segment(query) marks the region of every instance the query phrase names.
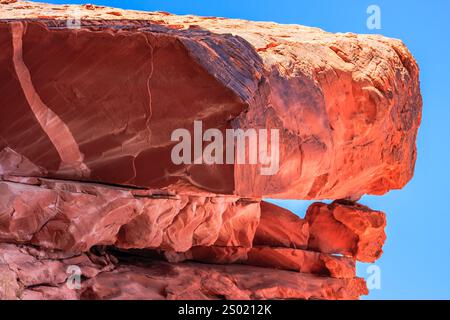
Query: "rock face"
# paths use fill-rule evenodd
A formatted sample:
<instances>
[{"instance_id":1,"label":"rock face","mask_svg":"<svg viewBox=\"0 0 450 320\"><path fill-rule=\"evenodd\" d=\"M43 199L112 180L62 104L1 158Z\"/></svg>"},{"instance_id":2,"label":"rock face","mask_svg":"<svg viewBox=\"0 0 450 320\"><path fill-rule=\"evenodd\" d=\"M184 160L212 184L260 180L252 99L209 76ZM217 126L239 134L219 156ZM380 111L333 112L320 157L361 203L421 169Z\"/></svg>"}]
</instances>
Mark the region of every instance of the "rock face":
<instances>
[{"instance_id":1,"label":"rock face","mask_svg":"<svg viewBox=\"0 0 450 320\"><path fill-rule=\"evenodd\" d=\"M235 194L245 197L262 197L304 199L338 199L371 194L382 194L391 189L402 188L412 175L416 156L415 141L421 110L417 65L401 41L371 35L331 34L313 28L231 20L120 11L120 20L107 8L65 7L63 11L54 6L19 2L2 6L0 29L2 52L0 57L1 103L6 109L0 121L1 163L5 174L39 176L156 188L178 189L176 184L185 183L216 193ZM260 175L260 165L244 164L215 165L195 164L176 165L170 160L172 147L171 134L177 127L192 131L194 120L203 120L203 128L280 129L279 169L275 175ZM81 29L68 29L66 19L82 16Z\"/></svg>"},{"instance_id":2,"label":"rock face","mask_svg":"<svg viewBox=\"0 0 450 320\"><path fill-rule=\"evenodd\" d=\"M83 252L96 245L114 245L120 248L158 248L183 252L194 246L208 245L251 247L256 228L259 222L260 209L258 202L245 201L235 197L166 195L140 192L131 190L78 183L72 183L37 179L34 185L11 182L0 182L0 240L9 242L28 243L47 248L75 252Z\"/></svg>"},{"instance_id":3,"label":"rock face","mask_svg":"<svg viewBox=\"0 0 450 320\"><path fill-rule=\"evenodd\" d=\"M363 279L343 279L313 276L308 274L237 265L211 265L192 263L181 264L142 259L131 264L129 260L118 259L106 252L83 254L79 256L62 255L40 251L31 247L0 244L0 267L2 279L0 294L2 298L41 299L215 299L219 298L232 299L268 299L273 298L308 299L354 299L367 291ZM79 290L72 290L65 285L69 276L66 272L67 268L74 264L78 265L86 279Z\"/></svg>"},{"instance_id":4,"label":"rock face","mask_svg":"<svg viewBox=\"0 0 450 320\"><path fill-rule=\"evenodd\" d=\"M177 16L162 12L138 12L95 6L60 6L18 1L0 1L0 299L285 299L355 299L368 292L363 279L356 278L355 261L373 262L380 257L385 237L386 214L355 203L363 194L380 194L403 187L413 176L416 153L415 141L422 113L417 63L401 41L374 35L332 34L315 28L209 17ZM336 199L332 204L316 203L309 208L304 219L261 198L296 199ZM205 151L231 131L277 134L233 137L234 147L214 150L212 163ZM194 141L182 154L184 162L173 161L174 133L182 128ZM66 286L72 280L70 270L81 270L79 287Z\"/></svg>"},{"instance_id":5,"label":"rock face","mask_svg":"<svg viewBox=\"0 0 450 320\"><path fill-rule=\"evenodd\" d=\"M365 262L374 262L382 255L382 247L386 238L384 230L386 223L385 213L372 210L365 206L352 203L343 203L335 202L330 205L319 203L315 203L308 208L306 215L310 228L309 248L322 252L329 253L349 255L354 256L357 260Z\"/></svg>"}]
</instances>

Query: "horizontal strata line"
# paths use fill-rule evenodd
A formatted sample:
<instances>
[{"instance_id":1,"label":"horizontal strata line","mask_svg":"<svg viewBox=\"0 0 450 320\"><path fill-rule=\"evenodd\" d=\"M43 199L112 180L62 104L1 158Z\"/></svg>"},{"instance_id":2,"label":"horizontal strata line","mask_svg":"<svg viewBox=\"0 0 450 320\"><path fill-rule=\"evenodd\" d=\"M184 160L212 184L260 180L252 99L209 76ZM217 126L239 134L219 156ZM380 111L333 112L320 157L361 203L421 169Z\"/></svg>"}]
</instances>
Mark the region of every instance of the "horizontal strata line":
<instances>
[{"instance_id":1,"label":"horizontal strata line","mask_svg":"<svg viewBox=\"0 0 450 320\"><path fill-rule=\"evenodd\" d=\"M171 199L176 200L179 194L173 195L155 194L143 195L139 195L133 194L133 190L136 191L148 191L148 189L141 189L124 187L110 184L90 182L82 181L68 180L45 178L35 178L39 180L39 184L28 183L19 181L4 179L0 179L0 183L7 183L20 185L29 186L40 188L47 190L56 190L50 187L46 187L42 182L46 181L53 182L58 182L77 185L83 185L97 187L107 189L114 189L118 191L129 191L132 196L130 199L140 199L138 198L147 199ZM62 190L71 193L80 193L74 191L68 190ZM22 176L17 178L23 178Z\"/></svg>"},{"instance_id":2,"label":"horizontal strata line","mask_svg":"<svg viewBox=\"0 0 450 320\"><path fill-rule=\"evenodd\" d=\"M20 179L37 179L41 181L49 181L66 182L68 183L79 184L96 185L100 187L113 187L126 189L137 190L147 191L151 189L143 187L128 185L112 183L101 182L101 181L90 180L64 179L52 177L25 176L6 175L0 177L0 181L8 182L12 182L24 184L29 184L13 180L9 180L8 177Z\"/></svg>"},{"instance_id":3,"label":"horizontal strata line","mask_svg":"<svg viewBox=\"0 0 450 320\"><path fill-rule=\"evenodd\" d=\"M258 203L262 200L258 198L239 197L235 195L215 194L207 192L203 193L173 193L173 192L160 189L155 190L137 186L120 184L91 180L90 181L73 179L65 179L49 177L38 177L16 176L12 175L4 176L0 176L0 182L12 183L17 184L34 186L38 187L42 186L42 182L48 181L49 182L55 182L90 186L102 188L117 189L121 191L150 191L154 193L147 195L133 194L134 198L170 199L176 199L177 196L191 196L206 197L229 198L236 198L236 202L249 203ZM12 178L23 179L36 179L41 183L37 184L29 183L18 181ZM215 196L209 196L209 194L213 195Z\"/></svg>"}]
</instances>

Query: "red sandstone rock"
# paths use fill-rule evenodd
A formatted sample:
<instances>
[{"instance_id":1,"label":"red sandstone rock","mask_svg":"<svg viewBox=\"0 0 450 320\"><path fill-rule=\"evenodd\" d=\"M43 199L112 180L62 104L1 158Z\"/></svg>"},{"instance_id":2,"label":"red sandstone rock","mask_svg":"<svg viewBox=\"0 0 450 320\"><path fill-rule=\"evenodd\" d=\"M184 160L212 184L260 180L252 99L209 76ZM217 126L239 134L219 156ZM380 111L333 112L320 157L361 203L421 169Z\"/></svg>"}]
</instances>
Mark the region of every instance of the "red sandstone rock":
<instances>
[{"instance_id":1,"label":"red sandstone rock","mask_svg":"<svg viewBox=\"0 0 450 320\"><path fill-rule=\"evenodd\" d=\"M0 299L355 299L368 292L363 279L355 278L355 260L373 262L381 255L386 221L384 213L350 202L365 194L380 194L404 186L413 175L416 152L415 143L422 107L416 61L400 41L374 35L333 34L314 28L273 23L129 11L97 6L62 6L0 0ZM261 175L261 164L175 164L170 156L174 143L170 138L174 129L187 128L192 133L194 120L202 120L204 129L279 129L280 161L276 175ZM261 201L261 197L301 199L345 199L329 205L314 203L303 220L283 208ZM83 278L81 291L66 287L68 265L81 267ZM68 28L66 22L82 15L81 28ZM177 261L196 260L204 264ZM171 263L157 260L165 256Z\"/></svg>"},{"instance_id":2,"label":"red sandstone rock","mask_svg":"<svg viewBox=\"0 0 450 320\"><path fill-rule=\"evenodd\" d=\"M415 139L422 109L417 66L412 56L400 41L374 35L331 34L315 28L227 19L205 19L200 17L126 11L104 7L93 10L80 6L59 6L20 2L1 6L0 19L17 20L0 23L0 104L6 108L0 120L0 161L3 174L34 175L158 188L175 188L180 181L217 193L235 193L241 196L303 199L356 198L364 194L382 194L391 189L402 188L412 175L416 156ZM280 168L275 176L261 176L258 165L174 165L170 159L171 134L176 127L192 130L194 120L203 120L204 128L257 128L280 129ZM53 27L65 25L65 19L83 15L82 24L97 25L79 30ZM40 16L53 17L39 22L25 22ZM127 27L117 32L114 25ZM182 26L175 30L170 25Z\"/></svg>"},{"instance_id":3,"label":"red sandstone rock","mask_svg":"<svg viewBox=\"0 0 450 320\"><path fill-rule=\"evenodd\" d=\"M149 192L147 196L135 196L133 190L129 189L108 187L99 185L63 182L39 179L40 186L8 182L0 182L0 241L10 241L20 243L30 243L47 248L79 252L88 250L95 245L115 245L121 248L156 248L183 252L193 246L224 245L251 247L260 214L259 203L244 201L235 197L205 196L163 196Z\"/></svg>"},{"instance_id":4,"label":"red sandstone rock","mask_svg":"<svg viewBox=\"0 0 450 320\"><path fill-rule=\"evenodd\" d=\"M307 222L288 210L282 208L267 202L263 201L261 203L261 215L259 224L256 230L254 241L254 245L259 246L286 247L302 249L300 248L307 248L309 236L309 226Z\"/></svg>"},{"instance_id":5,"label":"red sandstone rock","mask_svg":"<svg viewBox=\"0 0 450 320\"><path fill-rule=\"evenodd\" d=\"M316 252L298 249L282 248L254 247L248 252L248 259L245 264L273 268L287 270L291 270L303 273L308 273L329 276L333 278L356 278L355 261L349 258L337 257Z\"/></svg>"},{"instance_id":6,"label":"red sandstone rock","mask_svg":"<svg viewBox=\"0 0 450 320\"><path fill-rule=\"evenodd\" d=\"M222 216L223 225L221 226L218 237L214 244L218 246L233 246L252 247L253 242L256 230L259 225L260 215L260 202L249 202L245 200L241 200L229 206Z\"/></svg>"},{"instance_id":7,"label":"red sandstone rock","mask_svg":"<svg viewBox=\"0 0 450 320\"><path fill-rule=\"evenodd\" d=\"M382 247L386 238L384 230L386 223L386 218L383 212L371 210L367 207L358 204L350 203L333 202L332 204L328 205L321 203L316 203L310 206L305 217L310 226L310 231L309 248L315 250L326 253L336 253L353 256L359 261L368 262L373 262L381 256L382 252Z\"/></svg>"},{"instance_id":8,"label":"red sandstone rock","mask_svg":"<svg viewBox=\"0 0 450 320\"><path fill-rule=\"evenodd\" d=\"M89 258L90 254L74 255L61 252L44 251L28 246L19 246L11 244L0 244L0 281L0 300L5 299L22 299L26 300L31 299L79 299L79 294L74 290L70 289L65 285L70 273L66 271L68 266L75 265L80 268L82 277L90 278L95 277L101 272L106 272L112 270L113 266L110 261L105 262L106 258L98 257Z\"/></svg>"},{"instance_id":9,"label":"red sandstone rock","mask_svg":"<svg viewBox=\"0 0 450 320\"><path fill-rule=\"evenodd\" d=\"M174 264L155 263L148 269L133 267L118 268L114 273L103 273L86 283L86 289L82 294L82 298L111 299L181 299L185 300L214 299L225 299L229 300L240 299L357 299L360 295L368 293L363 280L358 278L348 279L337 279L279 270L236 265L206 265L190 263Z\"/></svg>"},{"instance_id":10,"label":"red sandstone rock","mask_svg":"<svg viewBox=\"0 0 450 320\"><path fill-rule=\"evenodd\" d=\"M233 265L227 266L194 264L196 263L170 264L159 261L145 262L134 261L136 265L113 262L108 258L106 264L99 263L104 257L83 255L78 257L68 257L63 254L58 258L58 253L51 253L30 248L13 245L0 244L0 299L167 299L214 299L218 298L233 299L354 299L367 292L363 279L358 278L346 279L336 279L292 272L245 266ZM82 282L80 290L70 289L66 284L66 280L70 274L66 272L68 266L77 263L85 278ZM48 255L54 260L48 260Z\"/></svg>"},{"instance_id":11,"label":"red sandstone rock","mask_svg":"<svg viewBox=\"0 0 450 320\"><path fill-rule=\"evenodd\" d=\"M172 251L168 251L164 252L164 257L170 262L196 261L205 263L218 264L222 264L245 263L248 259L248 252L253 248L237 247L230 246L230 247L211 246L207 247L203 246L197 246L192 248L186 252L181 253Z\"/></svg>"},{"instance_id":12,"label":"red sandstone rock","mask_svg":"<svg viewBox=\"0 0 450 320\"><path fill-rule=\"evenodd\" d=\"M188 260L217 264L241 264L286 270L297 271L297 272L314 274L336 278L353 278L356 276L355 265L355 261L350 258L333 256L317 252L298 249L267 247L255 247L251 248L235 247L213 247L193 247L188 251L183 253L165 252L165 256L169 262L180 262Z\"/></svg>"}]
</instances>

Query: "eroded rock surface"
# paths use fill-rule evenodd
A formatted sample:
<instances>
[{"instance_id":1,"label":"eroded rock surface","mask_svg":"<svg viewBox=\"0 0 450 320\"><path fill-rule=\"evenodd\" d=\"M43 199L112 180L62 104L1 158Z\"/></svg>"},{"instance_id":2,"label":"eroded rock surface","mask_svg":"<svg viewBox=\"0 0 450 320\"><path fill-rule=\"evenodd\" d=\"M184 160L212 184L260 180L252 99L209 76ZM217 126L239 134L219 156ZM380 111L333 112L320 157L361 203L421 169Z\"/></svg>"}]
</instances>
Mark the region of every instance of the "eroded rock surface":
<instances>
[{"instance_id":1,"label":"eroded rock surface","mask_svg":"<svg viewBox=\"0 0 450 320\"><path fill-rule=\"evenodd\" d=\"M315 203L308 208L305 219L308 221L310 228L309 248L322 252L349 255L354 256L357 260L365 262L373 262L381 256L382 252L382 247L386 238L385 232L386 218L383 212L372 210L365 206L353 203L338 202L334 202L329 205L321 203Z\"/></svg>"},{"instance_id":2,"label":"eroded rock surface","mask_svg":"<svg viewBox=\"0 0 450 320\"><path fill-rule=\"evenodd\" d=\"M286 210L269 203L229 196L161 194L150 190L140 190L38 178L13 177L5 176L0 184L0 241L0 267L5 270L0 286L3 298L77 299L82 298L143 298L147 299L184 298L297 298L328 299L355 298L367 292L363 280L356 277L355 262L373 260L379 257L384 239L384 215L357 204L313 204L304 220ZM82 289L67 288L70 268L74 266L83 274ZM352 236L342 243L343 235L335 231L336 224L348 222L345 232ZM262 277L258 285L245 276L247 272ZM160 280L140 282L146 274L152 274ZM172 284L177 289L163 294L159 286L172 288ZM103 246L110 247L99 256L96 250ZM208 297L213 281L217 281L213 295ZM123 264L116 262L124 257L128 262ZM191 264L199 261L205 265ZM168 268L174 272L160 271ZM123 287L116 288L119 282Z\"/></svg>"},{"instance_id":3,"label":"eroded rock surface","mask_svg":"<svg viewBox=\"0 0 450 320\"><path fill-rule=\"evenodd\" d=\"M236 194L243 197L262 197L304 199L331 199L356 198L364 194L382 194L392 189L401 188L412 177L416 155L415 140L421 116L421 103L417 64L401 41L374 35L332 34L313 28L244 21L117 10L122 16L110 15L110 8L70 6L60 8L50 5L20 2L0 6L0 38L2 45L0 60L0 103L5 110L0 120L0 144L3 174L27 175L131 185L141 187L179 189L178 183L186 183L214 193ZM194 120L203 120L203 129L280 129L279 170L273 175L260 175L260 164L232 164L224 165L188 164L175 165L171 159L171 133L180 127L192 132ZM80 17L81 29L68 29L66 19Z\"/></svg>"},{"instance_id":4,"label":"eroded rock surface","mask_svg":"<svg viewBox=\"0 0 450 320\"><path fill-rule=\"evenodd\" d=\"M0 299L356 299L368 292L364 280L355 276L355 261L373 262L381 256L386 224L385 214L354 202L367 193L379 195L402 187L412 178L416 156L415 141L421 118L422 104L417 63L401 41L375 35L331 34L316 28L210 17L178 16L162 12L137 12L92 5L64 6L17 1L0 1ZM176 143L171 137L175 129L186 129L194 137L194 121L202 121L202 130L216 129L225 135L227 129L277 130L280 149L270 137L266 151L279 150L279 164L274 174L261 174L264 164L214 163L175 163L170 155ZM287 210L261 200L266 197L281 199L335 199L332 204L316 203L309 208L304 219ZM72 287L72 271L81 271L80 287ZM254 150L246 143L243 153L249 157ZM232 160L239 158L236 146Z\"/></svg>"},{"instance_id":5,"label":"eroded rock surface","mask_svg":"<svg viewBox=\"0 0 450 320\"><path fill-rule=\"evenodd\" d=\"M25 246L18 246L10 244L0 244L0 271L2 269L0 287L0 299L157 299L278 299L282 298L297 299L354 299L367 292L363 278L341 279L326 277L319 277L302 273L238 265L212 265L193 263L169 263L159 260L130 257L122 254L117 257L107 252L90 252L72 256L58 252L48 252ZM67 286L67 280L71 275L68 268L74 265L79 266L85 280L77 290Z\"/></svg>"},{"instance_id":6,"label":"eroded rock surface","mask_svg":"<svg viewBox=\"0 0 450 320\"><path fill-rule=\"evenodd\" d=\"M173 195L139 191L130 189L106 187L98 185L64 182L42 179L33 179L31 185L6 181L0 182L0 241L28 243L49 249L55 249L73 252L84 252L96 245L114 245L120 248L154 248L184 252L194 246L207 246L211 245L251 247L260 214L259 202L246 201L234 197Z\"/></svg>"}]
</instances>

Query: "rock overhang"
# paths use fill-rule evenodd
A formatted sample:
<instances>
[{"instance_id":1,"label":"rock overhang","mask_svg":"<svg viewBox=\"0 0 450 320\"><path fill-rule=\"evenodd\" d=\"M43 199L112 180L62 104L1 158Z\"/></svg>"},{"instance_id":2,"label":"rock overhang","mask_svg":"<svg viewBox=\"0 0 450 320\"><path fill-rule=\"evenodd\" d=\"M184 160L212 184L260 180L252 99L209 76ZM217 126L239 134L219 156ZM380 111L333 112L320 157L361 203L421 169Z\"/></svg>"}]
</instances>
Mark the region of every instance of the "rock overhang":
<instances>
[{"instance_id":1,"label":"rock overhang","mask_svg":"<svg viewBox=\"0 0 450 320\"><path fill-rule=\"evenodd\" d=\"M368 293L363 280L355 277L355 261L374 262L382 253L386 215L355 203L363 194L380 194L403 187L412 177L417 153L415 144L422 106L417 63L401 41L374 35L332 34L316 28L210 17L178 16L162 12L149 13L94 6L58 6L21 1L0 6L0 79L0 117L0 238L3 243L0 248L0 267L6 266L12 287L24 289L21 297L0 288L0 298L106 298L112 283L126 277L138 290L131 294L126 283L115 289L116 297L164 298L211 298L211 288L219 298L251 298L352 299ZM280 167L275 175L260 175L261 164L174 164L170 155L172 131L181 128L188 130L200 119L206 129L279 130ZM260 200L265 197L284 199L337 199L331 205L313 203L304 220L283 209ZM81 292L67 291L62 284L68 259L82 267L85 278ZM184 278L157 272L164 267L202 278L214 273L215 282L202 281L180 293L177 289ZM153 265L142 268L142 254L159 257ZM149 271L158 279L153 284L138 280ZM242 274L258 274L268 280L257 283ZM155 297L152 292L162 284L170 289ZM37 255L48 258L51 264L41 264L32 259ZM49 269L55 290L45 289ZM39 267L32 273L22 262L26 260ZM232 278L235 285L229 292L223 280ZM202 268L185 260L207 263ZM270 290L274 280L278 289Z\"/></svg>"},{"instance_id":2,"label":"rock overhang","mask_svg":"<svg viewBox=\"0 0 450 320\"><path fill-rule=\"evenodd\" d=\"M34 36L37 55L42 55L46 45L37 46L42 39L59 42L61 53L84 62L65 67L72 72L53 76L54 87L38 85L47 79L36 74L35 91L53 97L46 105L59 116L71 120L67 125L85 158L92 174L87 180L136 186L168 188L182 180L209 191L242 196L303 199L356 198L364 194L382 194L389 190L403 187L412 176L416 154L415 139L420 122L421 104L417 64L402 42L378 36L346 34L331 34L315 28L252 22L250 27L247 21L120 11L121 19L106 8L66 6L64 12L52 11L51 5L44 8L53 14L33 14L33 5L18 8L10 19L31 25L29 32L39 29ZM272 128L280 130L280 169L274 176L264 177L254 165L187 165L175 166L169 162L152 170L148 164L157 158L169 159L170 133L177 128L191 129L194 120L205 120L204 128ZM51 173L51 177L79 178L79 171L66 165L63 171L55 168L58 156L48 155L48 163L40 169ZM100 66L93 52L107 60L101 81L95 78ZM80 17L80 29L67 27L66 20L73 17ZM130 88L129 81L134 85L126 99L119 97L119 88ZM62 107L68 93L72 98L73 108ZM106 127L102 130L86 122L89 117ZM120 110L128 102L127 109L136 109L131 117ZM91 43L92 52L79 53L85 43ZM100 102L107 92L115 103ZM186 65L199 67L197 76ZM159 52L159 62L152 61L154 52ZM68 87L75 87L78 92L63 92ZM89 75L84 78L76 77L77 72ZM101 53L102 44L111 47ZM152 48L161 45L175 48ZM101 119L93 115L108 114ZM68 109L77 110L68 115ZM108 64L115 66L107 71ZM83 133L75 132L83 128Z\"/></svg>"}]
</instances>

